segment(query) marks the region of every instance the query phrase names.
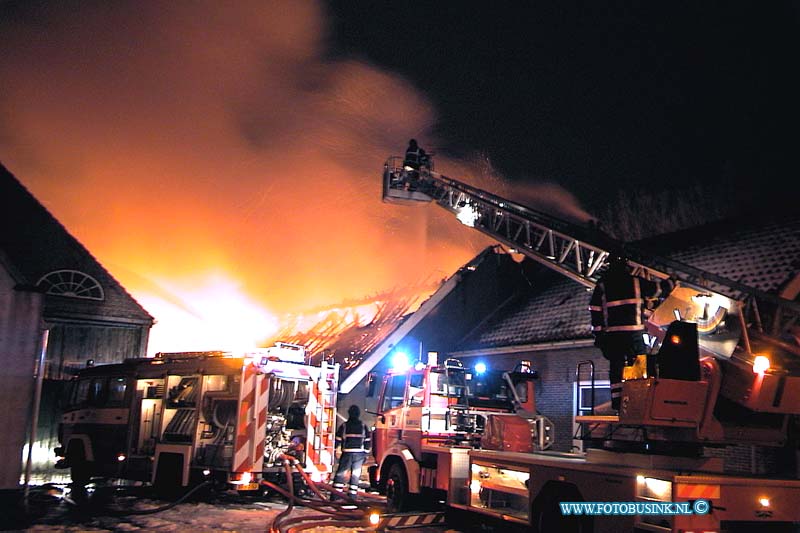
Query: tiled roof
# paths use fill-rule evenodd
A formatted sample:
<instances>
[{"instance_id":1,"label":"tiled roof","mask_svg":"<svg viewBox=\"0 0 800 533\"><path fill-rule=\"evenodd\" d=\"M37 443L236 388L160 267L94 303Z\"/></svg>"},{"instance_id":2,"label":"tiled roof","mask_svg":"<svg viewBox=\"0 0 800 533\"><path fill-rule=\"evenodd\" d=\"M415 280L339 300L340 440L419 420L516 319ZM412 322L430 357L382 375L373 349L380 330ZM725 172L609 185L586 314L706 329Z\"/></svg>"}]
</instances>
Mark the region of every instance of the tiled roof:
<instances>
[{"instance_id":1,"label":"tiled roof","mask_svg":"<svg viewBox=\"0 0 800 533\"><path fill-rule=\"evenodd\" d=\"M720 222L636 243L641 248L662 256L742 283L767 292L776 292L800 273L800 214L771 214L735 221ZM532 292L523 295L499 312L460 344L459 351L591 338L588 305L591 294L585 287L554 272L548 271L534 279Z\"/></svg>"},{"instance_id":2,"label":"tiled roof","mask_svg":"<svg viewBox=\"0 0 800 533\"><path fill-rule=\"evenodd\" d=\"M88 275L95 279L103 289L104 300L96 300L47 295L45 305L45 315L51 317L76 317L127 322L152 326L153 319L138 303L91 254L80 242L75 239L19 181L0 163L0 250L3 254L3 263L12 270L18 284L33 287L46 274L60 270L74 270Z\"/></svg>"},{"instance_id":3,"label":"tiled roof","mask_svg":"<svg viewBox=\"0 0 800 533\"><path fill-rule=\"evenodd\" d=\"M464 350L579 339L592 337L587 309L591 293L583 286L554 272L547 270L539 273L533 281L532 291L527 295L523 295L495 316L463 343L460 349Z\"/></svg>"},{"instance_id":4,"label":"tiled roof","mask_svg":"<svg viewBox=\"0 0 800 533\"><path fill-rule=\"evenodd\" d=\"M709 272L719 275L765 292L777 292L800 271L800 215L792 213L761 214L746 217L740 220L719 222L693 230L686 230L636 243L642 248Z\"/></svg>"}]
</instances>

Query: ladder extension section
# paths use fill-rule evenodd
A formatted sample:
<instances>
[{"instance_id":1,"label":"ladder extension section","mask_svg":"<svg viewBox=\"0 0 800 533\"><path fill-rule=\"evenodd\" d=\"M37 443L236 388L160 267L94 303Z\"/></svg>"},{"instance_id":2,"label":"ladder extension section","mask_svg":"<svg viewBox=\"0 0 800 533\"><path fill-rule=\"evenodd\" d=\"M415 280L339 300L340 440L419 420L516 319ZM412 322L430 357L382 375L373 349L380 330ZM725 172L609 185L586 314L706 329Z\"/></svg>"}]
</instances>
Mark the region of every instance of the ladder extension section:
<instances>
[{"instance_id":1,"label":"ladder extension section","mask_svg":"<svg viewBox=\"0 0 800 533\"><path fill-rule=\"evenodd\" d=\"M309 462L313 464L316 471L312 473L312 480L320 481L331 474L334 454L336 423L336 409L338 385L338 364L328 365L324 360L321 364L319 377L311 382L311 392L308 405L309 423L309 429L307 440Z\"/></svg>"},{"instance_id":2,"label":"ladder extension section","mask_svg":"<svg viewBox=\"0 0 800 533\"><path fill-rule=\"evenodd\" d=\"M594 287L601 269L612 253L622 253L637 274L649 278L665 278L673 276L685 283L713 291L740 302L745 320L757 332L777 336L790 325L800 321L800 303L787 300L680 262L649 254L617 241L595 228L575 225L423 168L418 171L409 171L403 168L403 157L392 156L384 164L383 196L385 201L403 203L432 201L452 213L464 224L478 230L509 247L589 288Z\"/></svg>"}]
</instances>

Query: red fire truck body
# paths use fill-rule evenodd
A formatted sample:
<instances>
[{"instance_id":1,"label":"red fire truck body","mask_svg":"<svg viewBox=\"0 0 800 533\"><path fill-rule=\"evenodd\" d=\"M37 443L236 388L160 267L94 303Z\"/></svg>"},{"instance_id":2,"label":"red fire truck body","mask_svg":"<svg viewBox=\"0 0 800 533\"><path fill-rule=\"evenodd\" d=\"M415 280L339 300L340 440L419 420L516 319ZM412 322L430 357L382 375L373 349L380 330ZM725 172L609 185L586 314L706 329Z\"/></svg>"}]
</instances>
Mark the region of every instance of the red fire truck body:
<instances>
[{"instance_id":1,"label":"red fire truck body","mask_svg":"<svg viewBox=\"0 0 800 533\"><path fill-rule=\"evenodd\" d=\"M174 490L208 478L218 483L242 490L255 490L263 477L282 471L281 459L285 453L300 460L315 480L328 478L332 468L339 366L323 363L319 366L304 364L304 348L279 342L275 347L236 356L225 352L162 353L153 358L131 359L122 363L84 368L75 379L70 389L59 430L61 466L71 468L73 480L85 483L93 474L154 483L158 487Z\"/></svg>"},{"instance_id":2,"label":"red fire truck body","mask_svg":"<svg viewBox=\"0 0 800 533\"><path fill-rule=\"evenodd\" d=\"M393 509L406 510L418 507L422 499L446 501L454 526L461 520L499 520L508 529L522 531L575 531L616 532L624 531L691 532L750 531L755 525L792 528L800 519L800 482L789 472L784 479L724 474L721 458L687 457L670 453L669 432L652 440L663 445L658 451L629 453L590 448L585 454L548 451L553 427L548 419L535 415L533 380L520 373L509 374L508 387L498 395L483 397L465 391L479 388L479 378L452 362L386 374L379 399L374 441L377 485L385 492ZM645 402L648 416L670 409L670 405L678 402L677 413L684 409L684 394L669 380L648 379L626 381L622 392L630 403ZM588 416L581 420L588 426L586 436L598 431L605 440L607 427L640 429L641 420L626 418L626 411L617 416ZM564 515L561 503L618 505L610 516ZM631 399L645 383L650 385L651 398ZM677 420L670 426L685 430L688 425Z\"/></svg>"}]
</instances>

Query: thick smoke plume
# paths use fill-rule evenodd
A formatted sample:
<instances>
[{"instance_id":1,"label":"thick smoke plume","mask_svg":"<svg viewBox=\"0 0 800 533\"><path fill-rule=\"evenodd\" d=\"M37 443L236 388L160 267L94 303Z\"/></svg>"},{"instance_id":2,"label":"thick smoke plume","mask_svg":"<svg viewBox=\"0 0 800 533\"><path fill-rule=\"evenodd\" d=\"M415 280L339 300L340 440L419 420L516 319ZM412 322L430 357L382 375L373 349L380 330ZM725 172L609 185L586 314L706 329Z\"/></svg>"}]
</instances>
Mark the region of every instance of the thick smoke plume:
<instances>
[{"instance_id":1,"label":"thick smoke plume","mask_svg":"<svg viewBox=\"0 0 800 533\"><path fill-rule=\"evenodd\" d=\"M400 207L381 203L381 170L386 156L402 152L409 137L436 145L430 133L436 114L421 93L401 78L356 60L331 60L325 11L317 2L267 2L7 2L0 6L0 159L158 320L149 350L212 349L233 338L251 344L277 328L275 316L449 275L489 242L437 209Z\"/></svg>"}]
</instances>

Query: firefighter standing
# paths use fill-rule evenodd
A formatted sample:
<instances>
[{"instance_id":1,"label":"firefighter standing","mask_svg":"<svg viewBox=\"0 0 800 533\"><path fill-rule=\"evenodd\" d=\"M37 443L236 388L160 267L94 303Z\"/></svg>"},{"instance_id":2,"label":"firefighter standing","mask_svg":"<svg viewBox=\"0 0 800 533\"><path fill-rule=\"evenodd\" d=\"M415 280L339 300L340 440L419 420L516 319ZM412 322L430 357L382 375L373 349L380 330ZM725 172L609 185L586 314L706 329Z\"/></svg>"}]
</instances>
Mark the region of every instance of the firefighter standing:
<instances>
[{"instance_id":1,"label":"firefighter standing","mask_svg":"<svg viewBox=\"0 0 800 533\"><path fill-rule=\"evenodd\" d=\"M407 173L409 190L416 190L418 184L420 167L424 163L427 167L429 164L428 157L424 150L419 146L416 139L411 138L405 153L403 165Z\"/></svg>"},{"instance_id":2,"label":"firefighter standing","mask_svg":"<svg viewBox=\"0 0 800 533\"><path fill-rule=\"evenodd\" d=\"M411 138L409 144L406 150L404 160L404 167L408 167L412 170L418 170L420 163L420 158L423 151L421 149L418 145L416 139Z\"/></svg>"},{"instance_id":3,"label":"firefighter standing","mask_svg":"<svg viewBox=\"0 0 800 533\"><path fill-rule=\"evenodd\" d=\"M598 282L591 298L589 308L591 315L592 330L595 337L595 345L601 349L604 358L608 360L610 365L609 376L611 387L612 408L618 411L620 406L621 384L624 366L633 364L637 357L644 354L646 349L643 334L645 330L645 321L657 300L664 298L673 287L672 280L650 281L631 274L624 258L620 256L613 256L607 269Z\"/></svg>"},{"instance_id":4,"label":"firefighter standing","mask_svg":"<svg viewBox=\"0 0 800 533\"><path fill-rule=\"evenodd\" d=\"M335 439L335 447L337 451L341 448L341 454L333 485L335 489L344 491L345 485L349 483L348 492L353 498L357 494L362 466L370 449L371 439L369 428L360 420L360 410L358 406L352 404L348 410L348 420L339 426Z\"/></svg>"}]
</instances>

